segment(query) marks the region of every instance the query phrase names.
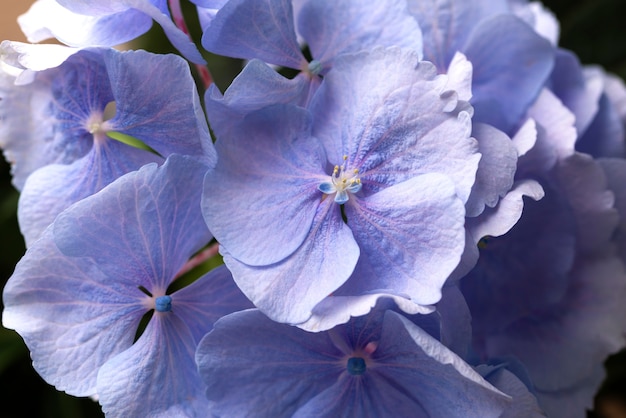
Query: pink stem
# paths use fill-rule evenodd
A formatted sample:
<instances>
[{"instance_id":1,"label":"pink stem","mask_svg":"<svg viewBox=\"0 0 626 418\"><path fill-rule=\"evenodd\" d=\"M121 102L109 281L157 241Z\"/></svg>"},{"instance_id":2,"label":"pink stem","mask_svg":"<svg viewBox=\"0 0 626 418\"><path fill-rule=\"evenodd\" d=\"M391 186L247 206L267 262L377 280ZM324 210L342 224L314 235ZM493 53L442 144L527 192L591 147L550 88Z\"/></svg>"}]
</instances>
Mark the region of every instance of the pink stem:
<instances>
[{"instance_id":1,"label":"pink stem","mask_svg":"<svg viewBox=\"0 0 626 418\"><path fill-rule=\"evenodd\" d=\"M173 20L176 26L182 31L189 36L189 31L185 21L180 2L180 0L168 0L169 7L172 15ZM212 81L212 77L207 67L203 65L199 64L194 64L200 76L204 89L208 88Z\"/></svg>"},{"instance_id":2,"label":"pink stem","mask_svg":"<svg viewBox=\"0 0 626 418\"><path fill-rule=\"evenodd\" d=\"M219 247L220 246L216 243L209 246L191 258L186 263L182 268L177 274L175 278L178 278L204 262L218 254Z\"/></svg>"}]
</instances>

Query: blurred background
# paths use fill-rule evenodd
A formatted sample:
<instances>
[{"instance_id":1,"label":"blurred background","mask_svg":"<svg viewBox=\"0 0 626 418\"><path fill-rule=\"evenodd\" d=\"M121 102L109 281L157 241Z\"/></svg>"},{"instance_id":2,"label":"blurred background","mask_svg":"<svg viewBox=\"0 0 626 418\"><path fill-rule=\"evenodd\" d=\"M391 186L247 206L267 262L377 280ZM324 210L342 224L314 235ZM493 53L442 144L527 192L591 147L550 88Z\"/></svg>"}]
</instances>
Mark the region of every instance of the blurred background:
<instances>
[{"instance_id":1,"label":"blurred background","mask_svg":"<svg viewBox=\"0 0 626 418\"><path fill-rule=\"evenodd\" d=\"M0 417L5 418L68 418L103 417L98 404L88 399L78 399L57 391L42 380L33 369L30 363L29 353L19 336L15 332L0 328ZM626 79L626 0L545 0L544 4L555 13L561 24L561 46L576 52L583 63L600 65L609 71ZM18 229L15 216L18 194L11 184L8 164L0 157L0 286L4 284L11 274L15 265L24 252L24 244ZM31 1L0 0L0 40L26 41L16 22L17 17L29 8ZM611 357L607 362L608 376L599 398L617 398L626 399L626 351ZM155 28L146 38L154 45L165 41L159 29ZM611 418L625 417L614 412ZM219 84L226 84L228 80L217 80Z\"/></svg>"}]
</instances>

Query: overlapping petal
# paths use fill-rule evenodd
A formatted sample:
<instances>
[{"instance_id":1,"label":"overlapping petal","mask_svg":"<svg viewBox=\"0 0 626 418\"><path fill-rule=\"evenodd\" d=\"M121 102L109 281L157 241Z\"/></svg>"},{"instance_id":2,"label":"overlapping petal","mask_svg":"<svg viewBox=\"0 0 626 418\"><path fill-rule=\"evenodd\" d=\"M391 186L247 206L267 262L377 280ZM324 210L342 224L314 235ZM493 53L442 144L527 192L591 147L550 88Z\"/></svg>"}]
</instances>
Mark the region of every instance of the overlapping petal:
<instances>
[{"instance_id":1,"label":"overlapping petal","mask_svg":"<svg viewBox=\"0 0 626 418\"><path fill-rule=\"evenodd\" d=\"M199 206L202 180L207 167L193 158L174 155L159 169L154 165L148 165L114 183L93 198L61 214L54 223L55 241L63 253L72 257L88 257L98 264L99 268L110 277L124 276L149 290L153 288L164 291L188 258L210 240L211 236L202 218Z\"/></svg>"},{"instance_id":2,"label":"overlapping petal","mask_svg":"<svg viewBox=\"0 0 626 418\"><path fill-rule=\"evenodd\" d=\"M251 266L272 264L281 261L299 247L308 234L322 197L316 186L324 179L325 160L323 150L317 140L310 136L310 117L306 111L292 106L282 106L276 105L252 114L243 121L239 129L230 137L220 139L216 145L219 157L216 168L208 172L204 184L203 213L209 227L218 240L233 257Z\"/></svg>"},{"instance_id":3,"label":"overlapping petal","mask_svg":"<svg viewBox=\"0 0 626 418\"><path fill-rule=\"evenodd\" d=\"M343 221L337 206L331 199L326 199L318 208L310 228L301 245L288 257L276 263L258 266L246 265L223 250L225 263L233 273L236 282L246 296L267 315L274 320L294 324L301 323L309 319L315 306L345 282L353 271L359 257L359 248L354 239L352 231Z\"/></svg>"},{"instance_id":4,"label":"overlapping petal","mask_svg":"<svg viewBox=\"0 0 626 418\"><path fill-rule=\"evenodd\" d=\"M468 106L458 101L454 93L443 93L447 81L445 76L438 76L434 67L428 62L418 62L418 55L411 51L392 48L375 50L370 53L346 56L336 61L334 69L326 76L311 105L314 120L313 134L323 142L331 164L341 164L343 154L347 156L347 169L358 169L365 195L421 174L436 172L448 175L454 181L459 198L466 201L473 183L479 158L476 141L470 138L471 125ZM395 77L383 76L392 71Z\"/></svg>"}]
</instances>

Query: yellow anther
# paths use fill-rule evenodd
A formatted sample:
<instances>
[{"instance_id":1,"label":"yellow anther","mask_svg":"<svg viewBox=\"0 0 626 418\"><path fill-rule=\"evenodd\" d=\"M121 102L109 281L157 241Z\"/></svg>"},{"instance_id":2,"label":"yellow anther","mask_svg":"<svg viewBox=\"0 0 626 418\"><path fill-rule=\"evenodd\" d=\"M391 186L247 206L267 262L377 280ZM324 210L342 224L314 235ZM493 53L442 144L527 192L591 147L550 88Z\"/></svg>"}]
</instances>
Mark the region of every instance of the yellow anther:
<instances>
[{"instance_id":1,"label":"yellow anther","mask_svg":"<svg viewBox=\"0 0 626 418\"><path fill-rule=\"evenodd\" d=\"M346 155L345 156L344 154L343 159L345 162L348 158L348 156Z\"/></svg>"},{"instance_id":2,"label":"yellow anther","mask_svg":"<svg viewBox=\"0 0 626 418\"><path fill-rule=\"evenodd\" d=\"M354 169L353 172L354 174L358 174L359 172L359 170L358 169Z\"/></svg>"}]
</instances>

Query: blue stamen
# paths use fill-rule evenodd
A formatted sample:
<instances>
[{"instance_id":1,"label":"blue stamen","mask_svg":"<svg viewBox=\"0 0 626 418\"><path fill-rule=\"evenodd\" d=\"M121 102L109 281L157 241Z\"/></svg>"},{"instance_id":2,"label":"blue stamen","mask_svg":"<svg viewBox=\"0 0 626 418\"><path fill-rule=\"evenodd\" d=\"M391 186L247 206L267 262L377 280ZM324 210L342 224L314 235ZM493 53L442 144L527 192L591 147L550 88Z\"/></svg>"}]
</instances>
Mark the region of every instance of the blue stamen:
<instances>
[{"instance_id":1,"label":"blue stamen","mask_svg":"<svg viewBox=\"0 0 626 418\"><path fill-rule=\"evenodd\" d=\"M155 301L155 307L156 311L161 312L167 312L171 311L172 308L171 303L172 299L169 295L165 295L163 296L157 297Z\"/></svg>"},{"instance_id":2,"label":"blue stamen","mask_svg":"<svg viewBox=\"0 0 626 418\"><path fill-rule=\"evenodd\" d=\"M322 69L322 65L320 61L316 60L312 60L308 65L308 70L311 74L315 75L319 75Z\"/></svg>"},{"instance_id":3,"label":"blue stamen","mask_svg":"<svg viewBox=\"0 0 626 418\"><path fill-rule=\"evenodd\" d=\"M360 357L350 357L347 362L347 371L352 375L363 375L366 371L366 363L364 359Z\"/></svg>"}]
</instances>

